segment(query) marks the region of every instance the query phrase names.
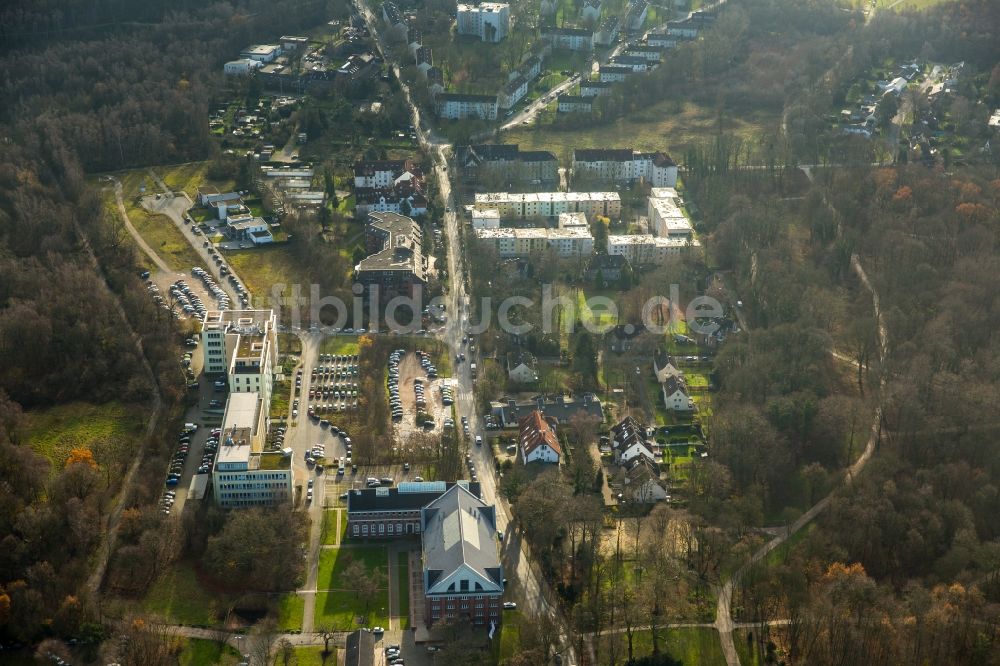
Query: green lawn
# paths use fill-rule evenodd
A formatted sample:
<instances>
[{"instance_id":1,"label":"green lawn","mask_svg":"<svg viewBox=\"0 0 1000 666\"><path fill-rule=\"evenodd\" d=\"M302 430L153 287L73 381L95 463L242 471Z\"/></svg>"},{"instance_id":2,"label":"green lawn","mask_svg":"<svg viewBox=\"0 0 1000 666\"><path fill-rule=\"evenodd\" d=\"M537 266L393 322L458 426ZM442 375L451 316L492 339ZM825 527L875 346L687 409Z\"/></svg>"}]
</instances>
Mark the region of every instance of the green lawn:
<instances>
[{"instance_id":1,"label":"green lawn","mask_svg":"<svg viewBox=\"0 0 1000 666\"><path fill-rule=\"evenodd\" d=\"M290 297L292 285L297 284L301 285L303 295L308 297L310 285L312 281L302 267L294 260L288 247L280 245L224 253L226 259L249 288L255 299L264 299L269 302L272 285L280 283L285 284L285 298Z\"/></svg>"},{"instance_id":2,"label":"green lawn","mask_svg":"<svg viewBox=\"0 0 1000 666\"><path fill-rule=\"evenodd\" d=\"M289 403L291 392L291 385L290 381L280 381L274 383L269 414L270 418L275 419L281 419L288 418L290 414L289 407Z\"/></svg>"},{"instance_id":3,"label":"green lawn","mask_svg":"<svg viewBox=\"0 0 1000 666\"><path fill-rule=\"evenodd\" d=\"M76 448L93 449L99 442L120 439L135 447L143 428L145 416L141 408L114 402L97 405L81 402L74 402L53 407L26 411L24 415L26 441L33 450L48 459L51 463L54 471L63 467L71 449Z\"/></svg>"},{"instance_id":4,"label":"green lawn","mask_svg":"<svg viewBox=\"0 0 1000 666\"><path fill-rule=\"evenodd\" d=\"M190 561L179 561L163 572L153 584L142 604L145 611L159 616L168 622L191 625L214 625L218 617L224 617L229 601L226 595L210 590L198 579Z\"/></svg>"},{"instance_id":5,"label":"green lawn","mask_svg":"<svg viewBox=\"0 0 1000 666\"><path fill-rule=\"evenodd\" d=\"M520 616L518 611L503 611L503 620L501 628L501 634L499 644L499 651L498 660L501 666L518 654L520 649Z\"/></svg>"},{"instance_id":6,"label":"green lawn","mask_svg":"<svg viewBox=\"0 0 1000 666\"><path fill-rule=\"evenodd\" d=\"M337 518L335 510L326 510L324 514L321 540L323 545L336 545ZM346 511L342 517L341 532L341 542L343 542L347 527L347 520Z\"/></svg>"},{"instance_id":7,"label":"green lawn","mask_svg":"<svg viewBox=\"0 0 1000 666\"><path fill-rule=\"evenodd\" d=\"M202 263L200 257L187 239L168 216L161 214L155 214L139 208L127 211L133 225L146 242L168 266L177 271L184 271Z\"/></svg>"},{"instance_id":8,"label":"green lawn","mask_svg":"<svg viewBox=\"0 0 1000 666\"><path fill-rule=\"evenodd\" d=\"M207 177L207 172L210 166L210 162L204 161L171 166L157 167L153 169L172 191L184 191L194 201L199 187L206 185L217 188L221 193L233 190L236 185L233 180L215 181Z\"/></svg>"},{"instance_id":9,"label":"green lawn","mask_svg":"<svg viewBox=\"0 0 1000 666\"><path fill-rule=\"evenodd\" d=\"M234 664L238 662L239 654L237 650L220 642L201 639L187 639L183 649L177 658L177 663L181 666L201 666L211 664Z\"/></svg>"},{"instance_id":10,"label":"green lawn","mask_svg":"<svg viewBox=\"0 0 1000 666\"><path fill-rule=\"evenodd\" d=\"M287 631L297 631L302 629L305 601L303 597L293 592L285 595L279 600L277 623L278 628Z\"/></svg>"},{"instance_id":11,"label":"green lawn","mask_svg":"<svg viewBox=\"0 0 1000 666\"><path fill-rule=\"evenodd\" d=\"M320 352L322 353L346 355L353 355L359 353L359 347L358 338L353 336L330 336L321 341Z\"/></svg>"},{"instance_id":12,"label":"green lawn","mask_svg":"<svg viewBox=\"0 0 1000 666\"><path fill-rule=\"evenodd\" d=\"M324 647L295 647L295 659L292 663L296 664L296 666L337 666L337 653L335 649L324 658L323 651ZM277 663L283 663L279 655Z\"/></svg>"},{"instance_id":13,"label":"green lawn","mask_svg":"<svg viewBox=\"0 0 1000 666\"><path fill-rule=\"evenodd\" d=\"M628 147L640 150L666 150L680 157L686 149L711 137L718 133L718 116L714 109L687 102L668 100L656 104L609 124L589 125L578 128L566 126L518 128L505 133L502 138L504 143L518 143L522 150L550 150L563 160L570 160L573 148L592 148L613 146ZM738 116L731 114L723 118L723 131L745 138L756 136L776 127L780 120L776 115L761 111ZM547 64L548 68L558 69L551 60Z\"/></svg>"},{"instance_id":14,"label":"green lawn","mask_svg":"<svg viewBox=\"0 0 1000 666\"><path fill-rule=\"evenodd\" d=\"M362 624L386 626L388 622L387 551L385 547L375 546L352 548L323 549L319 563L318 588L332 590L317 593L315 610L316 626L330 625L340 630L347 630L357 627L359 618L364 620ZM351 561L362 561L368 572L379 572L382 582L378 595L370 604L367 615L363 617L364 603L354 592L355 584L344 574Z\"/></svg>"},{"instance_id":15,"label":"green lawn","mask_svg":"<svg viewBox=\"0 0 1000 666\"><path fill-rule=\"evenodd\" d=\"M409 594L410 590L409 583L409 558L407 552L401 552L397 554L398 558L398 585L397 589L399 616L400 616L400 628L405 630L409 628Z\"/></svg>"},{"instance_id":16,"label":"green lawn","mask_svg":"<svg viewBox=\"0 0 1000 666\"><path fill-rule=\"evenodd\" d=\"M726 662L722 651L718 633L711 628L685 628L679 629L660 630L660 649L686 665L707 666L724 666ZM652 632L648 631L635 631L633 647L636 658L652 654ZM606 637L604 641L618 640L623 652L627 644L626 637L624 633Z\"/></svg>"}]
</instances>

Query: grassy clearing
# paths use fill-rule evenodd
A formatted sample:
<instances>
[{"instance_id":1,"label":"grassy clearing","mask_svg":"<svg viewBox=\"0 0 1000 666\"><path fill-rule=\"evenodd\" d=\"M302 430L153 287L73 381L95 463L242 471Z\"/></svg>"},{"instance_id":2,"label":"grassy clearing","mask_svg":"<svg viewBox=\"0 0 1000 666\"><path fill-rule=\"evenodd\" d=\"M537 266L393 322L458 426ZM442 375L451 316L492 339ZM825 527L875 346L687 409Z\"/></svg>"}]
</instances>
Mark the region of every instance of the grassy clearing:
<instances>
[{"instance_id":1,"label":"grassy clearing","mask_svg":"<svg viewBox=\"0 0 1000 666\"><path fill-rule=\"evenodd\" d=\"M321 541L323 545L337 545L337 510L328 510L324 512ZM346 512L342 519L342 536L346 531L347 519Z\"/></svg>"},{"instance_id":2,"label":"grassy clearing","mask_svg":"<svg viewBox=\"0 0 1000 666\"><path fill-rule=\"evenodd\" d=\"M359 353L359 347L358 338L353 336L331 336L326 338L321 342L320 349L321 353L345 355L354 355Z\"/></svg>"},{"instance_id":3,"label":"grassy clearing","mask_svg":"<svg viewBox=\"0 0 1000 666\"><path fill-rule=\"evenodd\" d=\"M287 247L278 245L243 251L225 252L225 258L249 288L255 299L270 299L272 284L286 284L285 294L290 295L292 285L301 284L304 295L308 295L311 281L308 275L294 259Z\"/></svg>"},{"instance_id":4,"label":"grassy clearing","mask_svg":"<svg viewBox=\"0 0 1000 666\"><path fill-rule=\"evenodd\" d=\"M187 561L179 561L161 574L151 587L141 606L146 612L159 616L167 622L191 625L213 625L218 617L223 616L229 600L227 595L210 590L199 580L191 562Z\"/></svg>"},{"instance_id":5,"label":"grassy clearing","mask_svg":"<svg viewBox=\"0 0 1000 666\"><path fill-rule=\"evenodd\" d=\"M202 263L200 257L189 242L168 216L161 214L155 214L140 208L127 209L129 217L133 225L146 242L160 257L171 268L180 272L187 270L192 266Z\"/></svg>"},{"instance_id":6,"label":"grassy clearing","mask_svg":"<svg viewBox=\"0 0 1000 666\"><path fill-rule=\"evenodd\" d=\"M216 181L209 178L207 172L210 166L210 162L195 162L165 167L156 167L154 170L172 191L183 191L194 201L199 187L205 185L214 187L221 192L232 191L235 187L235 181L231 180Z\"/></svg>"},{"instance_id":7,"label":"grassy clearing","mask_svg":"<svg viewBox=\"0 0 1000 666\"><path fill-rule=\"evenodd\" d=\"M383 547L373 547L324 549L320 555L318 586L329 591L317 593L315 610L316 626L328 625L340 630L349 630L361 625L388 625L388 593L387 550ZM364 602L355 593L353 583L345 574L347 568L353 561L362 561L370 576L377 572L381 576L382 586L365 614Z\"/></svg>"},{"instance_id":8,"label":"grassy clearing","mask_svg":"<svg viewBox=\"0 0 1000 666\"><path fill-rule=\"evenodd\" d=\"M187 639L184 648L177 658L178 664L182 666L200 666L208 664L232 664L238 662L239 652L232 647L219 642L202 639Z\"/></svg>"},{"instance_id":9,"label":"grassy clearing","mask_svg":"<svg viewBox=\"0 0 1000 666\"><path fill-rule=\"evenodd\" d=\"M277 627L282 630L289 631L297 631L302 629L305 604L305 599L301 596L293 592L288 594L281 598L278 607Z\"/></svg>"},{"instance_id":10,"label":"grassy clearing","mask_svg":"<svg viewBox=\"0 0 1000 666\"><path fill-rule=\"evenodd\" d=\"M269 413L270 418L275 419L283 419L289 417L290 411L291 382L287 380L283 381L274 382Z\"/></svg>"},{"instance_id":11,"label":"grassy clearing","mask_svg":"<svg viewBox=\"0 0 1000 666\"><path fill-rule=\"evenodd\" d=\"M410 625L409 620L409 558L407 552L401 552L397 554L398 560L398 575L397 586L398 608L400 619L400 628L404 630L409 629Z\"/></svg>"},{"instance_id":12,"label":"grassy clearing","mask_svg":"<svg viewBox=\"0 0 1000 666\"><path fill-rule=\"evenodd\" d=\"M518 611L503 611L503 622L501 628L501 635L498 644L499 648L498 663L503 663L513 658L519 653L520 645L520 616Z\"/></svg>"},{"instance_id":13,"label":"grassy clearing","mask_svg":"<svg viewBox=\"0 0 1000 666\"><path fill-rule=\"evenodd\" d=\"M545 126L514 129L502 137L504 143L518 143L523 150L550 150L563 160L570 160L573 148L595 148L611 146L627 146L641 150L668 150L679 156L688 148L718 133L720 125L718 115L714 110L691 103L667 100L610 124L560 129ZM779 121L777 116L764 111L722 118L722 131L744 137L753 137L776 127Z\"/></svg>"},{"instance_id":14,"label":"grassy clearing","mask_svg":"<svg viewBox=\"0 0 1000 666\"><path fill-rule=\"evenodd\" d=\"M293 663L299 666L337 666L337 652L335 650L328 654L324 655L323 651L324 647L296 647L294 653L295 657Z\"/></svg>"},{"instance_id":15,"label":"grassy clearing","mask_svg":"<svg viewBox=\"0 0 1000 666\"><path fill-rule=\"evenodd\" d=\"M27 443L37 453L47 458L52 464L53 471L63 467L71 449L76 448L92 449L101 442L122 439L133 441L141 434L144 420L144 410L135 406L127 406L117 402L112 402L101 405L79 402L75 402L48 408L25 411L25 430Z\"/></svg>"},{"instance_id":16,"label":"grassy clearing","mask_svg":"<svg viewBox=\"0 0 1000 666\"><path fill-rule=\"evenodd\" d=\"M661 650L685 664L696 664L700 666L722 666L726 663L717 632L709 628L684 628L663 630L659 631L659 645ZM634 653L636 657L641 657L652 653L652 631L639 631L634 634ZM625 633L605 637L605 643L611 640L618 641L623 651L627 643Z\"/></svg>"}]
</instances>

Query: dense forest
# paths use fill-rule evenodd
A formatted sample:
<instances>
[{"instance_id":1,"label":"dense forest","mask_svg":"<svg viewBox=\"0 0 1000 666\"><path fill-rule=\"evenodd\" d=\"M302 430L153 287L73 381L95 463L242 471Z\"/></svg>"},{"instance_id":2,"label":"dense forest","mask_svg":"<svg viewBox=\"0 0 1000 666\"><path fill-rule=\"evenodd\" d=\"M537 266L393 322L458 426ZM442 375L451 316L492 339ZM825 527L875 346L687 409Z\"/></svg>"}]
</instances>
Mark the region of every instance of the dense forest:
<instances>
[{"instance_id":1,"label":"dense forest","mask_svg":"<svg viewBox=\"0 0 1000 666\"><path fill-rule=\"evenodd\" d=\"M0 86L5 102L0 109L0 309L0 587L0 635L5 640L33 641L46 635L77 636L100 630L87 581L109 509L140 442L110 442L98 451L76 450L56 469L25 445L23 410L81 400L100 403L111 399L145 408L156 399L163 415L145 450L140 473L157 474L165 468L170 446L167 424L176 418L185 386L177 362L179 336L171 318L151 302L140 280L135 256L117 219L106 219L92 173L126 167L206 158L216 150L208 139L207 110L221 79L221 63L254 39L292 32L327 19L325 2L6 2L0 10ZM123 548L112 561L108 580L119 589L133 589L155 575L156 565L135 570L135 562L166 563L179 545L152 504L157 490L139 485L127 499L120 536ZM209 534L194 534L203 549Z\"/></svg>"}]
</instances>

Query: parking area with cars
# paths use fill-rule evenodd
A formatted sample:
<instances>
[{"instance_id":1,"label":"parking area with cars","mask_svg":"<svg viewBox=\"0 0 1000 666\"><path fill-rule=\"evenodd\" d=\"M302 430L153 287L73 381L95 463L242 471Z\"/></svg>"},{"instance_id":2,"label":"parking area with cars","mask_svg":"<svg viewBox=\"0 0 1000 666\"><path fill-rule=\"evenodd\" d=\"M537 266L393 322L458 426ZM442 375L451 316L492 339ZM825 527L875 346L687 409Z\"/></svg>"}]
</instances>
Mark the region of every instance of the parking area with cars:
<instances>
[{"instance_id":1,"label":"parking area with cars","mask_svg":"<svg viewBox=\"0 0 1000 666\"><path fill-rule=\"evenodd\" d=\"M309 390L305 395L308 405L308 413L310 417L318 417L358 409L358 376L359 370L358 355L321 354L317 363L311 371ZM301 389L301 381L297 379L296 389Z\"/></svg>"},{"instance_id":2,"label":"parking area with cars","mask_svg":"<svg viewBox=\"0 0 1000 666\"><path fill-rule=\"evenodd\" d=\"M453 400L451 380L439 377L438 372L429 354L420 350L411 353L399 349L390 353L388 362L387 387L395 440L404 445L413 434L439 432L453 425L451 418Z\"/></svg>"}]
</instances>

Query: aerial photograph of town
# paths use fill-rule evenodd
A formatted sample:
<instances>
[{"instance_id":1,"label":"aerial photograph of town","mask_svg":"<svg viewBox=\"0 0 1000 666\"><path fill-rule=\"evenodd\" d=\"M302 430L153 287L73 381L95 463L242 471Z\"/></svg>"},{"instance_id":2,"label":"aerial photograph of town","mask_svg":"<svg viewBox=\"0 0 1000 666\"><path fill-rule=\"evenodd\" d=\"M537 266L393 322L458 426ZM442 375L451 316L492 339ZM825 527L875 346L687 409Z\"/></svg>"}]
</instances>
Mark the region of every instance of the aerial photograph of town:
<instances>
[{"instance_id":1,"label":"aerial photograph of town","mask_svg":"<svg viewBox=\"0 0 1000 666\"><path fill-rule=\"evenodd\" d=\"M1000 0L0 0L0 666L1000 666Z\"/></svg>"}]
</instances>

